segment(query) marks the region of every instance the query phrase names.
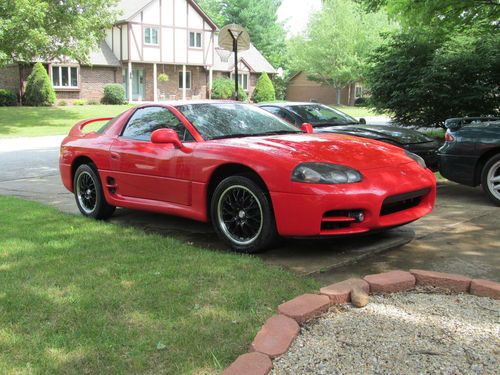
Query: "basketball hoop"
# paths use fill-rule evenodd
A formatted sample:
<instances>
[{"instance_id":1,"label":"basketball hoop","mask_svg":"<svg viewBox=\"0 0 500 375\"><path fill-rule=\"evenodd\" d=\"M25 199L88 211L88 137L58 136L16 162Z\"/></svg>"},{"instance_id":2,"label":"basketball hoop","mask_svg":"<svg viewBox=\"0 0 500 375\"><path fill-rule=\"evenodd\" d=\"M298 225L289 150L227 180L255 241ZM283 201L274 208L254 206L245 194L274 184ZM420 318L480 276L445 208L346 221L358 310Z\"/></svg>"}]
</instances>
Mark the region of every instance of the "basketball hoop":
<instances>
[{"instance_id":1,"label":"basketball hoop","mask_svg":"<svg viewBox=\"0 0 500 375\"><path fill-rule=\"evenodd\" d=\"M228 62L228 61L230 57L232 52L230 51L225 50L220 48L217 48L215 49L220 58L222 62Z\"/></svg>"},{"instance_id":2,"label":"basketball hoop","mask_svg":"<svg viewBox=\"0 0 500 375\"><path fill-rule=\"evenodd\" d=\"M218 37L219 47L223 50L229 53L227 57L224 54L224 58L219 52L222 61L227 62L232 51L234 53L235 87L234 97L237 102L239 100L238 89L238 51L248 50L250 47L250 38L248 32L240 25L234 24L230 24L223 27L220 32Z\"/></svg>"}]
</instances>

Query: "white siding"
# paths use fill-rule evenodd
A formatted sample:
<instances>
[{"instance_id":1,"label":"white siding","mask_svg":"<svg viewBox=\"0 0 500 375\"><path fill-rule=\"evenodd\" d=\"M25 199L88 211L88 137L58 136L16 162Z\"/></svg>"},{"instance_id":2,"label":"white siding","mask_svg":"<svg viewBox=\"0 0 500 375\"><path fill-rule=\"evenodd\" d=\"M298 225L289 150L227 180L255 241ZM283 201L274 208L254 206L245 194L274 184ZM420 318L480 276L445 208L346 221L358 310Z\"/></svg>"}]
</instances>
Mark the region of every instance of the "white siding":
<instances>
[{"instance_id":1,"label":"white siding","mask_svg":"<svg viewBox=\"0 0 500 375\"><path fill-rule=\"evenodd\" d=\"M182 27L186 28L187 26L187 2L184 0L174 0L175 2L175 26L178 27Z\"/></svg>"},{"instance_id":2,"label":"white siding","mask_svg":"<svg viewBox=\"0 0 500 375\"><path fill-rule=\"evenodd\" d=\"M187 62L187 54L186 56L187 48L187 43L188 37L187 30L185 29L176 29L175 32L175 63L182 64L186 64Z\"/></svg>"}]
</instances>

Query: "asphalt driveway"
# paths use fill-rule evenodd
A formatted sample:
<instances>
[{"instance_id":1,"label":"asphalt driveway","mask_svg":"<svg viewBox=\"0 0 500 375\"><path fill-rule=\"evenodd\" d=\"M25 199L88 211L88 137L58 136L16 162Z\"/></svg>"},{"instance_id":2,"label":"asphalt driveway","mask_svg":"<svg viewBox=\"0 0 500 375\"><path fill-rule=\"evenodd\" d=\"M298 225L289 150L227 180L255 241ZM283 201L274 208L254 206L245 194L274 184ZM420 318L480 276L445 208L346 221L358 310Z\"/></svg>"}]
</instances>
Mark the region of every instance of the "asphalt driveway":
<instances>
[{"instance_id":1,"label":"asphalt driveway","mask_svg":"<svg viewBox=\"0 0 500 375\"><path fill-rule=\"evenodd\" d=\"M265 262L285 267L302 274L311 274L325 284L346 278L398 268L421 268L458 273L498 280L500 279L500 220L499 209L491 205L480 189L464 187L450 182L439 184L437 204L434 212L425 218L406 226L383 233L358 238L315 241L303 240L285 240L275 249L259 255ZM58 147L62 137L42 137L44 138L0 139L0 194L16 196L45 203L68 213L78 214L73 195L65 190L60 181L57 166L59 152ZM210 225L164 215L118 209L111 221L120 225L129 225L142 228L146 231L168 235L209 248L227 251L226 247L218 240Z\"/></svg>"}]
</instances>

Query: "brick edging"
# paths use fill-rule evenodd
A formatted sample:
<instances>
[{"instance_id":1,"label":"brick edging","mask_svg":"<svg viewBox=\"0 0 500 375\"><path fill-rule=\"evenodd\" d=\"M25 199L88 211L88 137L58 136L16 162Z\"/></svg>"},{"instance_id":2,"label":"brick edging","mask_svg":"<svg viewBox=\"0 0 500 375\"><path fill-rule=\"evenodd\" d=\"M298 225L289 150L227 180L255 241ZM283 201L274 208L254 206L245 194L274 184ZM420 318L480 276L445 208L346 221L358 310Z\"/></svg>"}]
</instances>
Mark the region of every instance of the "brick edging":
<instances>
[{"instance_id":1,"label":"brick edging","mask_svg":"<svg viewBox=\"0 0 500 375\"><path fill-rule=\"evenodd\" d=\"M350 294L354 288L359 288L371 294L400 292L414 289L417 286L429 286L447 290L457 293L469 293L474 295L500 299L500 283L488 280L474 279L461 275L414 269L408 271L399 270L365 276L361 279L350 279L321 288L318 294L305 294L294 298L278 306L278 314L269 318L259 331L251 345L249 352L240 356L228 367L224 370L223 375L266 375L272 370L272 359L287 352L300 331L300 325L327 312L331 306L350 302Z\"/></svg>"}]
</instances>

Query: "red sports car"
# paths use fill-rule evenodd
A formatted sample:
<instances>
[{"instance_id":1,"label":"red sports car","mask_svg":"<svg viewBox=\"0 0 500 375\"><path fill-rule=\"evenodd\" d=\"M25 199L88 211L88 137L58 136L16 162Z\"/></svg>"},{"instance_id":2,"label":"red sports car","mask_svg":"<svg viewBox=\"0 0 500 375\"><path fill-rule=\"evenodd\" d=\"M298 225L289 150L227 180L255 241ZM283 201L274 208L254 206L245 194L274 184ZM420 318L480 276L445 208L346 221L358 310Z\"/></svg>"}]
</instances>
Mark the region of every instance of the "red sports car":
<instances>
[{"instance_id":1,"label":"red sports car","mask_svg":"<svg viewBox=\"0 0 500 375\"><path fill-rule=\"evenodd\" d=\"M168 105L151 104L132 108L112 119L97 119L78 122L61 144L60 171L65 187L74 193L77 205L83 215L102 220L112 215L116 207L155 211L202 221L211 221L217 234L236 251L253 252L269 247L278 236L297 237L318 237L356 234L406 224L427 214L432 210L435 199L435 177L420 157L385 143L341 134L306 134L302 131L259 108L235 102L180 102ZM109 120L99 131L84 133L83 128L90 122Z\"/></svg>"}]
</instances>

